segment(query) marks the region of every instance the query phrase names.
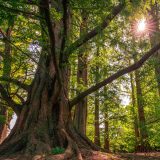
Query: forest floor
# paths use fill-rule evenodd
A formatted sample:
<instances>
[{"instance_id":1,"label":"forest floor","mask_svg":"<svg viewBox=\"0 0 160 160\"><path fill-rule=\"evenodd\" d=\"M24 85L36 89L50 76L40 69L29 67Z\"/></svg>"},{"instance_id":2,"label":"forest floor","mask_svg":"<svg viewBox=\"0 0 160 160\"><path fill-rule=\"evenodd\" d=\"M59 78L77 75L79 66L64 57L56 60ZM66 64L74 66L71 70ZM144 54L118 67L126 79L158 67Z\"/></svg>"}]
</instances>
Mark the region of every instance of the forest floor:
<instances>
[{"instance_id":1,"label":"forest floor","mask_svg":"<svg viewBox=\"0 0 160 160\"><path fill-rule=\"evenodd\" d=\"M87 152L83 152L83 156L84 160L160 160L160 152L143 153L118 153L120 154L107 153L95 151L94 152L90 153L92 152L85 153ZM51 155L46 157L42 157L39 155L38 155L33 158L24 158L17 156L14 158L0 158L0 160L64 160L64 154L61 154L57 155ZM73 160L77 160L75 159L70 159Z\"/></svg>"},{"instance_id":2,"label":"forest floor","mask_svg":"<svg viewBox=\"0 0 160 160\"><path fill-rule=\"evenodd\" d=\"M93 152L93 155L87 159L85 160L160 160L160 152L143 153L125 153L113 154L109 153L97 152Z\"/></svg>"},{"instance_id":3,"label":"forest floor","mask_svg":"<svg viewBox=\"0 0 160 160\"><path fill-rule=\"evenodd\" d=\"M94 153L93 151L91 155L89 152L87 156L86 152L84 156L83 154L84 160L160 160L160 152L144 153L118 153L120 154L107 153L94 151ZM45 160L61 160L62 155L56 155L58 156L53 156L52 158L52 156Z\"/></svg>"}]
</instances>

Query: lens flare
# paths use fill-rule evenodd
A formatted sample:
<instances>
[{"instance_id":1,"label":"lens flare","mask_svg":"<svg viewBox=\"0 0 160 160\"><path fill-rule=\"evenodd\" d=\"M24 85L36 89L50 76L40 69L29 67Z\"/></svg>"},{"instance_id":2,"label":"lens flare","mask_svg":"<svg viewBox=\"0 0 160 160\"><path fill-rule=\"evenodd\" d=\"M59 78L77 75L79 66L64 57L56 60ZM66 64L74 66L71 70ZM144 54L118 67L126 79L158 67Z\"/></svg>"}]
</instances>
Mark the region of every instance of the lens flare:
<instances>
[{"instance_id":1,"label":"lens flare","mask_svg":"<svg viewBox=\"0 0 160 160\"><path fill-rule=\"evenodd\" d=\"M151 35L155 30L155 21L154 23L153 19L149 19L141 18L143 19L135 20L132 26L132 33L135 35L133 36L139 37Z\"/></svg>"},{"instance_id":2,"label":"lens flare","mask_svg":"<svg viewBox=\"0 0 160 160\"><path fill-rule=\"evenodd\" d=\"M146 21L145 19L141 19L137 24L137 32L145 32L147 26Z\"/></svg>"}]
</instances>

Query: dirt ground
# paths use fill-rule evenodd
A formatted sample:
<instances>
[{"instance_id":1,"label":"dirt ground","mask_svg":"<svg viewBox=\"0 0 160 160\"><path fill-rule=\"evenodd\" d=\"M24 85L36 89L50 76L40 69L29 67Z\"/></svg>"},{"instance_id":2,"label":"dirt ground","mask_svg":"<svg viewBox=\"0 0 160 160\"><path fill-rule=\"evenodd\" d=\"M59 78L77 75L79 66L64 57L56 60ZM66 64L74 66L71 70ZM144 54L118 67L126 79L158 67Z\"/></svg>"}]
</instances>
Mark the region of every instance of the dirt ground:
<instances>
[{"instance_id":1,"label":"dirt ground","mask_svg":"<svg viewBox=\"0 0 160 160\"><path fill-rule=\"evenodd\" d=\"M83 156L84 160L160 160L160 152L143 153L122 153L116 154L100 152L95 151L93 152L89 152L85 151L84 153L83 151ZM0 160L64 160L64 154L59 154L61 155L54 155L44 156L38 155L33 157L35 158L27 158L20 156L20 155L13 158L7 158L1 157ZM76 160L76 158L72 159L69 160Z\"/></svg>"},{"instance_id":2,"label":"dirt ground","mask_svg":"<svg viewBox=\"0 0 160 160\"><path fill-rule=\"evenodd\" d=\"M143 153L125 153L113 154L109 154L101 152L94 152L93 156L91 158L90 156L88 160L160 160L160 152Z\"/></svg>"}]
</instances>

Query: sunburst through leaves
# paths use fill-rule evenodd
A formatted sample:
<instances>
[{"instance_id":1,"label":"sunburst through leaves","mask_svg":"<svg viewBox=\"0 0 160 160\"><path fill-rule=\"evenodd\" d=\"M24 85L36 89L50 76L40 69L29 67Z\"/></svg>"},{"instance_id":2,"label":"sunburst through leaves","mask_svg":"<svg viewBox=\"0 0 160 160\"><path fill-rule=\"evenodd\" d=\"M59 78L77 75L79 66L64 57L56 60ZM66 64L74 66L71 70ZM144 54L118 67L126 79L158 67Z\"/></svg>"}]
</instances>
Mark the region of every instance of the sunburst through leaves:
<instances>
[{"instance_id":1,"label":"sunburst through leaves","mask_svg":"<svg viewBox=\"0 0 160 160\"><path fill-rule=\"evenodd\" d=\"M155 24L154 20L150 19L151 20L144 18L137 20L133 23L132 27L132 31L134 35L134 36L138 37L147 36L151 34L155 31Z\"/></svg>"}]
</instances>

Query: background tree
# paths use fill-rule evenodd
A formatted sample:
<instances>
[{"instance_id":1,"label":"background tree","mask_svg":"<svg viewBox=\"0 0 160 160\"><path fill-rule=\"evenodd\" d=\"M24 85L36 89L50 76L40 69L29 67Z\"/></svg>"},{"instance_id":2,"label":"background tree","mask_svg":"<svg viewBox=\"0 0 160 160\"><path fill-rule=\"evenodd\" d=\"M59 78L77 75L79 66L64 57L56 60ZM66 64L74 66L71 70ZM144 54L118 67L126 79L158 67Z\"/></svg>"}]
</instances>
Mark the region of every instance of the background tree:
<instances>
[{"instance_id":1,"label":"background tree","mask_svg":"<svg viewBox=\"0 0 160 160\"><path fill-rule=\"evenodd\" d=\"M79 88L83 88L87 87L88 79L88 75L87 77L88 72L87 61L88 58L87 53L88 48L86 43L82 48L81 46L78 56L78 61L77 78L77 83ZM75 109L74 120L74 124L77 129L82 133L85 135L86 133L87 109L87 98L85 98L79 103L78 103L76 108ZM80 35L82 35L82 36L87 33L87 13L83 10L81 11L82 19L82 20L80 28ZM78 92L80 92L79 90Z\"/></svg>"}]
</instances>

